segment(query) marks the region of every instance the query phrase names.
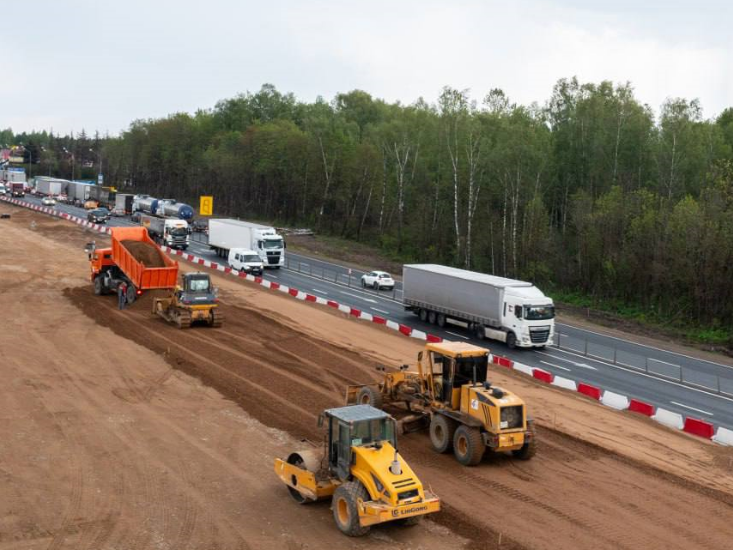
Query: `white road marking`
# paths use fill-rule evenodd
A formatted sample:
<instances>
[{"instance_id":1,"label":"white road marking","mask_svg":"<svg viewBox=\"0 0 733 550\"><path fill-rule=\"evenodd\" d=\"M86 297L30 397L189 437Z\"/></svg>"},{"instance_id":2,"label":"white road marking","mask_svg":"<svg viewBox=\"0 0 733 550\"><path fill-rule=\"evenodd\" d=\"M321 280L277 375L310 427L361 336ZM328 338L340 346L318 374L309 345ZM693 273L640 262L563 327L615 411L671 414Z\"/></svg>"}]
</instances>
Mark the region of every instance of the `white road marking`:
<instances>
[{"instance_id":1,"label":"white road marking","mask_svg":"<svg viewBox=\"0 0 733 550\"><path fill-rule=\"evenodd\" d=\"M567 368L557 365L547 362L541 360L540 363L555 368L563 370L570 372L572 372L571 369Z\"/></svg>"},{"instance_id":2,"label":"white road marking","mask_svg":"<svg viewBox=\"0 0 733 550\"><path fill-rule=\"evenodd\" d=\"M367 302L372 303L377 303L377 301L369 298L365 298L361 296L354 294L348 292L340 291L341 294L347 295Z\"/></svg>"},{"instance_id":3,"label":"white road marking","mask_svg":"<svg viewBox=\"0 0 733 550\"><path fill-rule=\"evenodd\" d=\"M268 277L278 278L278 276L272 274L268 274Z\"/></svg>"},{"instance_id":4,"label":"white road marking","mask_svg":"<svg viewBox=\"0 0 733 550\"><path fill-rule=\"evenodd\" d=\"M312 290L315 292L320 293L318 294L328 295L328 293L324 291L317 289L313 288Z\"/></svg>"},{"instance_id":5,"label":"white road marking","mask_svg":"<svg viewBox=\"0 0 733 550\"><path fill-rule=\"evenodd\" d=\"M597 370L597 368L592 366L585 363L579 363L571 361L568 361L572 364L578 367L584 368L592 370Z\"/></svg>"},{"instance_id":6,"label":"white road marking","mask_svg":"<svg viewBox=\"0 0 733 550\"><path fill-rule=\"evenodd\" d=\"M454 336L462 338L468 340L469 338L469 337L459 334L448 331L445 332Z\"/></svg>"},{"instance_id":7,"label":"white road marking","mask_svg":"<svg viewBox=\"0 0 733 550\"><path fill-rule=\"evenodd\" d=\"M710 412L699 409L673 401L669 401L671 403L678 406L704 414L710 416L714 416L714 414Z\"/></svg>"},{"instance_id":8,"label":"white road marking","mask_svg":"<svg viewBox=\"0 0 733 550\"><path fill-rule=\"evenodd\" d=\"M387 315L389 314L389 312L384 310L373 307L371 307L369 308L380 313Z\"/></svg>"}]
</instances>

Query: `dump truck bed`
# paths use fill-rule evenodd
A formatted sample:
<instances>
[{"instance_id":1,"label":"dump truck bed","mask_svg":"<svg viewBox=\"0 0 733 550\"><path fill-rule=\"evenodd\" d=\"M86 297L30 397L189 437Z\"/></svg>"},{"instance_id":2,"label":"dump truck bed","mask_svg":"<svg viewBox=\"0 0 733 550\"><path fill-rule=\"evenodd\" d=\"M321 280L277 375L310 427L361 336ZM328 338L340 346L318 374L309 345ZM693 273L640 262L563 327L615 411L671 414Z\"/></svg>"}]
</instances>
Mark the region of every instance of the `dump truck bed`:
<instances>
[{"instance_id":1,"label":"dump truck bed","mask_svg":"<svg viewBox=\"0 0 733 550\"><path fill-rule=\"evenodd\" d=\"M112 258L114 262L130 280L137 289L142 290L175 288L178 276L178 264L162 253L158 246L149 236L146 229L142 227L112 228ZM133 246L132 243L140 243Z\"/></svg>"}]
</instances>

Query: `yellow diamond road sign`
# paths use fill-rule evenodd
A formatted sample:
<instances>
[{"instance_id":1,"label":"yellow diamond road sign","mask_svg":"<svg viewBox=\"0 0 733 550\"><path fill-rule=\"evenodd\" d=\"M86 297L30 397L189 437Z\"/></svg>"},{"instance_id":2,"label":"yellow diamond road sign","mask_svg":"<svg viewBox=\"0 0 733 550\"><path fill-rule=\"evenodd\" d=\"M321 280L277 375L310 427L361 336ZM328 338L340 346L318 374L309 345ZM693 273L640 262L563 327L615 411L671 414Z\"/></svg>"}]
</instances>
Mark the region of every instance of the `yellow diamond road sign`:
<instances>
[{"instance_id":1,"label":"yellow diamond road sign","mask_svg":"<svg viewBox=\"0 0 733 550\"><path fill-rule=\"evenodd\" d=\"M213 215L213 196L200 196L200 206L199 211L200 215L205 216L209 216Z\"/></svg>"}]
</instances>

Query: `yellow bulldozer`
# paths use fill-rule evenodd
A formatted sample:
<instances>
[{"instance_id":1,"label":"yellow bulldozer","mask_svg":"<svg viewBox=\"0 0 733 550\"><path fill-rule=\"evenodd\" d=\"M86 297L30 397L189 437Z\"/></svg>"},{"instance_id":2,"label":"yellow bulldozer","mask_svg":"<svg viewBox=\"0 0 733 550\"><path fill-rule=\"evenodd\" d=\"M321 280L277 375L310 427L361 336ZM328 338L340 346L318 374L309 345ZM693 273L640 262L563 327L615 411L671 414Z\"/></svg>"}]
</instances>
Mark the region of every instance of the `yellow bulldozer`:
<instances>
[{"instance_id":1,"label":"yellow bulldozer","mask_svg":"<svg viewBox=\"0 0 733 550\"><path fill-rule=\"evenodd\" d=\"M385 372L381 383L347 386L346 403L368 404L381 409L384 404L398 405L404 404L409 414L399 421L404 432L429 427L431 445L436 452L445 453L453 449L456 459L465 466L478 465L487 449L493 452L510 452L519 459L528 460L536 453L536 439L532 420L527 417L526 406L522 399L509 391L492 385L487 379L489 350L466 343L453 342L427 343L426 349L418 353L417 370L410 370L405 364L395 372Z\"/></svg>"},{"instance_id":2,"label":"yellow bulldozer","mask_svg":"<svg viewBox=\"0 0 733 550\"><path fill-rule=\"evenodd\" d=\"M181 284L176 287L169 296L153 299L152 312L175 324L181 329L190 327L192 323L201 322L214 327L221 327L223 320L223 315L219 308L217 294L208 274L198 272L194 273L186 273L181 276Z\"/></svg>"},{"instance_id":3,"label":"yellow bulldozer","mask_svg":"<svg viewBox=\"0 0 733 550\"><path fill-rule=\"evenodd\" d=\"M318 418L319 427L327 424L323 448L293 452L285 459L275 459L274 471L287 486L292 497L302 505L331 497L333 517L339 529L345 534L351 536L364 536L372 525L399 520L405 524L415 524L423 516L440 510L440 500L426 489L398 451L395 421L389 414L368 405L355 405L326 410Z\"/></svg>"}]
</instances>

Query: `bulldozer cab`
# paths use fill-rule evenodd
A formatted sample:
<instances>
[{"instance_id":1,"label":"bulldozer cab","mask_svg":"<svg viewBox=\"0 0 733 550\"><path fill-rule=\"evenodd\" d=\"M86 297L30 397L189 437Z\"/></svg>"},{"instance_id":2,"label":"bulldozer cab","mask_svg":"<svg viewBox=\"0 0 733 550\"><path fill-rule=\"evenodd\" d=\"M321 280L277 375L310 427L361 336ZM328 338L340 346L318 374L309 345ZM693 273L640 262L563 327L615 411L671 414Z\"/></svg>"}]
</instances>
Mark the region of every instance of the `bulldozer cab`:
<instances>
[{"instance_id":1,"label":"bulldozer cab","mask_svg":"<svg viewBox=\"0 0 733 550\"><path fill-rule=\"evenodd\" d=\"M467 384L483 383L487 378L489 353L486 349L468 344L449 342L444 342L437 344L428 344L426 351L426 355L421 352L419 362L428 386L427 390L433 395L433 399L452 409L456 410L460 408L460 388Z\"/></svg>"},{"instance_id":2,"label":"bulldozer cab","mask_svg":"<svg viewBox=\"0 0 733 550\"><path fill-rule=\"evenodd\" d=\"M193 293L213 293L210 278L208 274L200 273L191 273L183 275L183 291Z\"/></svg>"},{"instance_id":3,"label":"bulldozer cab","mask_svg":"<svg viewBox=\"0 0 733 550\"><path fill-rule=\"evenodd\" d=\"M373 445L379 447L385 442L389 443L396 449L396 436L394 419L384 412L369 405L353 405L324 411L324 417L327 423L328 434L327 438L329 470L342 481L348 480L351 475L351 467L353 460L353 447Z\"/></svg>"}]
</instances>

